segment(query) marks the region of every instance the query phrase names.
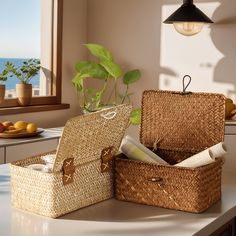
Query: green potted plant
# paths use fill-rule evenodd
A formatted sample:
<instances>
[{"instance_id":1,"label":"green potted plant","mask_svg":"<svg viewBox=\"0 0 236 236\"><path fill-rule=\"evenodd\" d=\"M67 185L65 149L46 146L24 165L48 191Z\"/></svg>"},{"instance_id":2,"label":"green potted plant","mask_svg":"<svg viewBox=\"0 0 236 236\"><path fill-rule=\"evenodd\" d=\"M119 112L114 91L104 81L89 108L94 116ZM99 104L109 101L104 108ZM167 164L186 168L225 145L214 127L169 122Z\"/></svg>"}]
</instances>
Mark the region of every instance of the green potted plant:
<instances>
[{"instance_id":1,"label":"green potted plant","mask_svg":"<svg viewBox=\"0 0 236 236\"><path fill-rule=\"evenodd\" d=\"M113 56L111 52L101 45L97 44L85 44L85 45L92 55L96 57L97 61L81 61L75 65L76 74L72 81L74 86L75 87L80 99L80 105L84 112L91 112L96 111L108 106L113 106L125 103L126 102L131 102L131 97L133 93L130 93L129 90L131 85L136 82L140 79L141 75L140 71L137 69L129 71L124 73L120 66L114 62ZM133 110L130 120L131 123L136 125L140 123L140 110L141 109L137 108ZM91 79L91 78L100 82L100 86L93 87L88 85L86 79ZM119 91L118 87L122 87L121 86L125 87L123 92Z\"/></svg>"},{"instance_id":2,"label":"green potted plant","mask_svg":"<svg viewBox=\"0 0 236 236\"><path fill-rule=\"evenodd\" d=\"M23 106L26 106L30 104L32 96L32 84L30 84L30 80L39 73L40 67L41 69L40 62L38 59L29 59L25 61L24 61L22 65L18 67L15 67L14 63L8 62L6 63L5 68L5 69L10 75L11 76L15 75L16 77L20 82L19 84L16 84L16 92L18 99L18 103Z\"/></svg>"},{"instance_id":3,"label":"green potted plant","mask_svg":"<svg viewBox=\"0 0 236 236\"><path fill-rule=\"evenodd\" d=\"M5 96L5 86L4 82L8 81L7 80L7 76L8 72L4 69L0 75L0 102L1 104L4 100Z\"/></svg>"}]
</instances>

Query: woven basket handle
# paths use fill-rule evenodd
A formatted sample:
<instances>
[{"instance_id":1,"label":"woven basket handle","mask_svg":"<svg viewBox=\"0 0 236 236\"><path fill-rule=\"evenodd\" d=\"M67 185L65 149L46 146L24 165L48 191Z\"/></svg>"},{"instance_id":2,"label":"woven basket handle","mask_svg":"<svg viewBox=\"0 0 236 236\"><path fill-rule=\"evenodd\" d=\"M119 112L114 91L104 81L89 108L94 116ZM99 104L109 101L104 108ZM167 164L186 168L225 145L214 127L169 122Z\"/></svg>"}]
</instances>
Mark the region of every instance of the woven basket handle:
<instances>
[{"instance_id":1,"label":"woven basket handle","mask_svg":"<svg viewBox=\"0 0 236 236\"><path fill-rule=\"evenodd\" d=\"M163 179L160 177L153 177L146 179L150 182L157 183L161 184L159 183L163 183Z\"/></svg>"},{"instance_id":2,"label":"woven basket handle","mask_svg":"<svg viewBox=\"0 0 236 236\"><path fill-rule=\"evenodd\" d=\"M114 118L115 118L116 114L117 116L117 111L111 111L113 112L103 113L101 114L101 118L102 117L105 119L110 120Z\"/></svg>"}]
</instances>

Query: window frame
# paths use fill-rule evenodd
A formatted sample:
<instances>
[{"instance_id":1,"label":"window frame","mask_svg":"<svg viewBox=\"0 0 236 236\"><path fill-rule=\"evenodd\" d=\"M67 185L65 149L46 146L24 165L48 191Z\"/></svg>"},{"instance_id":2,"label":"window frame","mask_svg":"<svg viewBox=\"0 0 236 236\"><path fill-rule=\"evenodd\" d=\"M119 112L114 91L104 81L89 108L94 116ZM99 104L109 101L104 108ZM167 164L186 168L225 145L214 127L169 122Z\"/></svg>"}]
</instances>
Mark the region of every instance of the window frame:
<instances>
[{"instance_id":1,"label":"window frame","mask_svg":"<svg viewBox=\"0 0 236 236\"><path fill-rule=\"evenodd\" d=\"M62 71L62 37L63 29L62 31L63 25L63 0L53 0L52 12L53 10L52 16L53 14L52 25L52 50L51 55L52 53L51 61L52 59L51 78L51 96L42 96L32 97L30 105L26 107L36 106L40 106L42 108L42 105L56 105L61 104L62 94L61 95ZM0 114L11 114L10 109L13 108L19 107L18 103L17 98L10 98L4 100L0 105ZM14 113L22 113L19 108L17 110L20 112L16 112L16 109ZM22 109L26 112L27 112L27 109ZM67 108L69 106L61 106ZM65 105L67 104L62 104ZM66 108L61 108L64 109ZM33 109L28 109L31 110Z\"/></svg>"}]
</instances>

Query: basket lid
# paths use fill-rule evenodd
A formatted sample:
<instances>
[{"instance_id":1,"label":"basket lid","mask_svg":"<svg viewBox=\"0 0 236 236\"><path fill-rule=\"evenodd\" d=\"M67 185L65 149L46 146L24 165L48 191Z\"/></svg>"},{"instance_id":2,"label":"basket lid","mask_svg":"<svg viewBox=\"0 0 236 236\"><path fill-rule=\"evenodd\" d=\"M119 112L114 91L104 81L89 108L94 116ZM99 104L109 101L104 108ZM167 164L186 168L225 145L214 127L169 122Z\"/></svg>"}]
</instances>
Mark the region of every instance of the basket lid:
<instances>
[{"instance_id":1,"label":"basket lid","mask_svg":"<svg viewBox=\"0 0 236 236\"><path fill-rule=\"evenodd\" d=\"M185 93L170 91L150 90L148 91L144 91L142 98L142 112L140 136L140 141L146 146L151 147L155 147L166 150L196 152L202 151L206 148L223 141L224 137L225 109L225 95L209 93Z\"/></svg>"},{"instance_id":2,"label":"basket lid","mask_svg":"<svg viewBox=\"0 0 236 236\"><path fill-rule=\"evenodd\" d=\"M124 104L96 112L79 116L68 120L64 128L62 136L58 147L56 156L53 167L53 172L61 171L63 166L64 161L69 158L74 158L74 165L76 166L91 162L100 159L102 151L108 147L112 147L114 153L118 150L123 136L128 124L129 118L132 109L132 105Z\"/></svg>"}]
</instances>

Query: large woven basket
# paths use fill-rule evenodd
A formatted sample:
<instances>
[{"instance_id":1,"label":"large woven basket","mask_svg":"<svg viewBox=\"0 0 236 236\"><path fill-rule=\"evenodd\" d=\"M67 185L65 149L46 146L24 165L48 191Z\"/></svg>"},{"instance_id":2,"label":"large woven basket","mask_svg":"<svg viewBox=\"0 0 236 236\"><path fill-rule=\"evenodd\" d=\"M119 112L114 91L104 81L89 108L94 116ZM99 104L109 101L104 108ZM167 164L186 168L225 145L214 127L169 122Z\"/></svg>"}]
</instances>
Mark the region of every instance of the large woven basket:
<instances>
[{"instance_id":1,"label":"large woven basket","mask_svg":"<svg viewBox=\"0 0 236 236\"><path fill-rule=\"evenodd\" d=\"M30 164L39 163L44 163L41 157L47 154L43 154L14 162L10 164L11 174L11 190L12 196L11 198L12 206L21 209L42 215L54 218L78 209L113 197L112 157L118 149L128 123L131 110L131 105L122 105L116 107L71 119L66 123L57 152L53 152L48 154L56 153L56 157L52 173L45 173L33 170L25 167Z\"/></svg>"},{"instance_id":2,"label":"large woven basket","mask_svg":"<svg viewBox=\"0 0 236 236\"><path fill-rule=\"evenodd\" d=\"M168 91L154 91L152 90L143 92L142 107L142 119L140 135L140 142L151 149L156 148L155 152L170 164L170 166L152 164L129 160L122 154L116 158L115 165L115 194L117 199L121 200L134 202L191 212L199 213L204 211L221 198L221 171L223 162L222 158L217 159L214 163L198 168L184 168L171 166L213 145L223 141L224 135L224 124L225 100L224 96L219 94L197 93L184 93Z\"/></svg>"}]
</instances>

